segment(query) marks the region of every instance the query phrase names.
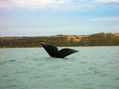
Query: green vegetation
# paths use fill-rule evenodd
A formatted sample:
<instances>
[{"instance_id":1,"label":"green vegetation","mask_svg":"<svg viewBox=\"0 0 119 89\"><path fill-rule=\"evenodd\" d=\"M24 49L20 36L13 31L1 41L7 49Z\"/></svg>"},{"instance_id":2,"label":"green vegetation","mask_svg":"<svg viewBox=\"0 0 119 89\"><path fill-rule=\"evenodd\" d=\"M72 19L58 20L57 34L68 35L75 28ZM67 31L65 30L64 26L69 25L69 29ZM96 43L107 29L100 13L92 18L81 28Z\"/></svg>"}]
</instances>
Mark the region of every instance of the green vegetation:
<instances>
[{"instance_id":1,"label":"green vegetation","mask_svg":"<svg viewBox=\"0 0 119 89\"><path fill-rule=\"evenodd\" d=\"M62 35L50 36L46 36L30 37L0 37L0 46L1 48L8 47L38 47L42 46L40 44L41 41L51 44L58 46L119 46L119 35L118 33L114 34L110 33L96 33L98 34L86 35Z\"/></svg>"}]
</instances>

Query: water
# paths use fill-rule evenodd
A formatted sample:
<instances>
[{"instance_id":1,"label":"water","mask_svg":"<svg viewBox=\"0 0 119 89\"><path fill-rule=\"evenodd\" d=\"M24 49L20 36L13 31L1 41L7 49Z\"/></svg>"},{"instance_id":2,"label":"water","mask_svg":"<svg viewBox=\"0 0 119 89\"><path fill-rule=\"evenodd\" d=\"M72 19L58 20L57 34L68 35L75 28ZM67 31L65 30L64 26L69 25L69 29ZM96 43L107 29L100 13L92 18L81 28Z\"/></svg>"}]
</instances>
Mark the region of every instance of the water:
<instances>
[{"instance_id":1,"label":"water","mask_svg":"<svg viewBox=\"0 0 119 89\"><path fill-rule=\"evenodd\" d=\"M64 59L57 58L53 58L48 55L43 48L6 48L0 49L0 89L119 89L119 47L72 47L75 49L79 50L80 52L71 55Z\"/></svg>"}]
</instances>

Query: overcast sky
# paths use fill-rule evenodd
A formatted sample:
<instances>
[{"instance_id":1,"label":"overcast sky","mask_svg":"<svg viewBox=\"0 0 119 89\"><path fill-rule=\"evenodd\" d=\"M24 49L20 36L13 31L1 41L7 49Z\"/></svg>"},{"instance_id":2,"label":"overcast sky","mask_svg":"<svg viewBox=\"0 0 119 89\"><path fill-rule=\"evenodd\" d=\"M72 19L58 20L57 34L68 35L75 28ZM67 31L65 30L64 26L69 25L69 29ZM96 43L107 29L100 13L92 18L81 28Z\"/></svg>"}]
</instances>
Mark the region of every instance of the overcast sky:
<instances>
[{"instance_id":1,"label":"overcast sky","mask_svg":"<svg viewBox=\"0 0 119 89\"><path fill-rule=\"evenodd\" d=\"M79 35L87 34L91 34L101 32L106 32L119 33L119 0L0 0L0 36L42 36L62 34L67 34L72 35L70 34L76 35L81 34Z\"/></svg>"}]
</instances>

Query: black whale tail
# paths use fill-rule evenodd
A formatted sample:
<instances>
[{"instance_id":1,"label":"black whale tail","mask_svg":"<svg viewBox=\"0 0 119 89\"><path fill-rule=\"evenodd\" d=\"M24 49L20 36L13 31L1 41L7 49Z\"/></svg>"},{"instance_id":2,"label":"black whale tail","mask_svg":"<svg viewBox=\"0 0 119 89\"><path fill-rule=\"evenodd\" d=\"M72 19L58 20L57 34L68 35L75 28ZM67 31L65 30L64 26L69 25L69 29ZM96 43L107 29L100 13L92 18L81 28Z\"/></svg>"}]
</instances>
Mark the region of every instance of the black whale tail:
<instances>
[{"instance_id":1,"label":"black whale tail","mask_svg":"<svg viewBox=\"0 0 119 89\"><path fill-rule=\"evenodd\" d=\"M40 42L40 43L50 56L53 57L63 58L73 53L79 52L77 50L66 48L62 49L58 51L58 48L52 45L44 43L45 42Z\"/></svg>"},{"instance_id":2,"label":"black whale tail","mask_svg":"<svg viewBox=\"0 0 119 89\"><path fill-rule=\"evenodd\" d=\"M54 46L49 44L43 43L45 42L40 42L40 43L47 52L51 57L55 57L58 56L58 49Z\"/></svg>"}]
</instances>

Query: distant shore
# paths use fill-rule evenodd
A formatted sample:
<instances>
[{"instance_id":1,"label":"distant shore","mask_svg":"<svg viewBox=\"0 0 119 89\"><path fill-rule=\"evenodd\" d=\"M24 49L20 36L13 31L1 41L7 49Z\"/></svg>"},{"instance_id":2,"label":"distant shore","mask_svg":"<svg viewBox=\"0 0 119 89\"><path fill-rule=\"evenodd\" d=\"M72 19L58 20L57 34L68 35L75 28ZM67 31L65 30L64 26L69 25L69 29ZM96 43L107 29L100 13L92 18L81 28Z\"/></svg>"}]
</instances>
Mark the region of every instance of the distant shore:
<instances>
[{"instance_id":1,"label":"distant shore","mask_svg":"<svg viewBox=\"0 0 119 89\"><path fill-rule=\"evenodd\" d=\"M29 37L0 37L0 48L39 48L41 47L40 42L42 41L47 43L52 44L59 47L81 47L86 46L84 47L89 46L119 46L119 33L95 33L97 34L85 35L61 35L49 36L45 36Z\"/></svg>"}]
</instances>

